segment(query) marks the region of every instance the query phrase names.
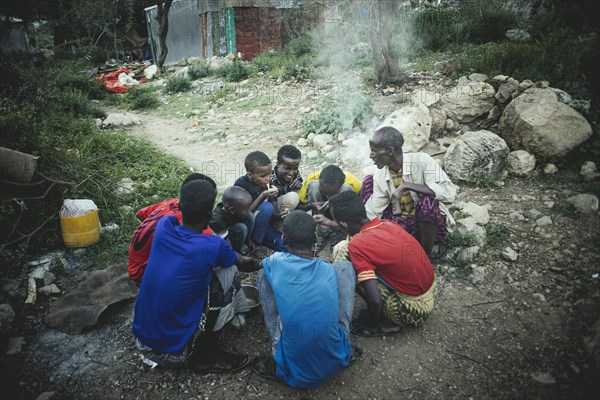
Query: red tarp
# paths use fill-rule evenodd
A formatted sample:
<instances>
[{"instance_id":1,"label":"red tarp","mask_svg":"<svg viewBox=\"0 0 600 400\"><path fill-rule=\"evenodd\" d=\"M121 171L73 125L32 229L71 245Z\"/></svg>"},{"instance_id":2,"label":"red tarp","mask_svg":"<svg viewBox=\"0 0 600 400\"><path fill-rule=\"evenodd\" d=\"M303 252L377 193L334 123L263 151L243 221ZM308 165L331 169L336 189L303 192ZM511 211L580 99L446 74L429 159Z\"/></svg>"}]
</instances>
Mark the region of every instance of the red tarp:
<instances>
[{"instance_id":1,"label":"red tarp","mask_svg":"<svg viewBox=\"0 0 600 400\"><path fill-rule=\"evenodd\" d=\"M130 70L124 67L122 67L112 73L103 74L93 79L96 81L103 82L105 90L112 92L118 93L122 93L127 92L127 86L118 81L118 76L122 73L130 74L132 72ZM147 82L147 80L145 77L141 79L138 82L143 83Z\"/></svg>"}]
</instances>

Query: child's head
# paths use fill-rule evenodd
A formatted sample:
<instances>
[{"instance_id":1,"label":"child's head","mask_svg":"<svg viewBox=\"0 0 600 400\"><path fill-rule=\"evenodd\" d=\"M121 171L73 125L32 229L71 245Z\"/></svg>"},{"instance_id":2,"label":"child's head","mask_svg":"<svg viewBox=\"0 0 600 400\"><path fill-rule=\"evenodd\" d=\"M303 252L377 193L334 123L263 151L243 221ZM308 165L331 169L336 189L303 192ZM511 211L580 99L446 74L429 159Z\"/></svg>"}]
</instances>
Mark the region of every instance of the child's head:
<instances>
[{"instance_id":1,"label":"child's head","mask_svg":"<svg viewBox=\"0 0 600 400\"><path fill-rule=\"evenodd\" d=\"M209 182L214 189L216 190L217 186L213 179L203 174L195 172L187 176L182 183L181 187L183 187L186 183L197 180L201 180Z\"/></svg>"},{"instance_id":2,"label":"child's head","mask_svg":"<svg viewBox=\"0 0 600 400\"><path fill-rule=\"evenodd\" d=\"M266 154L260 151L253 151L246 156L245 161L245 166L248 178L257 185L266 187L270 180L272 172L272 162Z\"/></svg>"},{"instance_id":3,"label":"child's head","mask_svg":"<svg viewBox=\"0 0 600 400\"><path fill-rule=\"evenodd\" d=\"M279 177L286 182L290 182L295 177L298 172L301 158L301 152L295 147L291 145L283 145L279 150L277 156L277 173Z\"/></svg>"},{"instance_id":4,"label":"child's head","mask_svg":"<svg viewBox=\"0 0 600 400\"><path fill-rule=\"evenodd\" d=\"M343 231L348 234L353 235L359 232L365 221L368 221L368 219L364 205L358 195L352 191L346 191L333 196L329 200L329 205L331 214L334 220Z\"/></svg>"},{"instance_id":5,"label":"child's head","mask_svg":"<svg viewBox=\"0 0 600 400\"><path fill-rule=\"evenodd\" d=\"M319 179L319 188L322 194L327 198L329 198L339 192L341 188L345 181L345 175L343 171L338 166L334 165L328 165L321 171Z\"/></svg>"},{"instance_id":6,"label":"child's head","mask_svg":"<svg viewBox=\"0 0 600 400\"><path fill-rule=\"evenodd\" d=\"M208 181L204 180L193 180L183 185L180 190L179 207L182 213L182 220L184 225L197 225L202 223L206 225L212 213L216 196L216 191Z\"/></svg>"},{"instance_id":7,"label":"child's head","mask_svg":"<svg viewBox=\"0 0 600 400\"><path fill-rule=\"evenodd\" d=\"M230 214L241 220L247 219L250 211L250 206L252 202L252 195L244 189L233 185L225 190L222 197L223 208Z\"/></svg>"},{"instance_id":8,"label":"child's head","mask_svg":"<svg viewBox=\"0 0 600 400\"><path fill-rule=\"evenodd\" d=\"M316 242L316 223L310 214L299 210L294 210L284 219L283 235L283 239L286 245L291 249L303 250L310 249Z\"/></svg>"}]
</instances>

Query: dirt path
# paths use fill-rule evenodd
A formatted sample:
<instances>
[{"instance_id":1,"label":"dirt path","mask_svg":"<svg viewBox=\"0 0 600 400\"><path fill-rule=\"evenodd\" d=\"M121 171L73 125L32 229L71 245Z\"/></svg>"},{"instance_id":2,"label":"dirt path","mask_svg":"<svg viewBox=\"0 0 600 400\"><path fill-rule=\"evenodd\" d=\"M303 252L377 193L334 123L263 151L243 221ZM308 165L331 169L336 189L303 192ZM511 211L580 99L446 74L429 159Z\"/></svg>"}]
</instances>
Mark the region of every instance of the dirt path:
<instances>
[{"instance_id":1,"label":"dirt path","mask_svg":"<svg viewBox=\"0 0 600 400\"><path fill-rule=\"evenodd\" d=\"M352 337L352 342L365 350L360 361L317 389L300 391L256 377L249 369L230 375L199 374L188 371L148 370L135 354L130 326L133 304L124 305L93 331L79 336L69 336L37 324L31 326L31 339L21 363L14 366L25 371L19 383L22 396L33 398L43 391L54 390L72 398L139 399L275 398L380 399L412 398L419 399L581 398L592 394L597 385L594 367L582 341L600 315L599 304L600 282L598 278L600 227L598 215L587 217L548 207L549 202L559 203L572 194L583 190L575 172L561 170L552 180L535 174L528 179L509 178L501 189L462 188L459 200L491 205L491 224L501 224L510 230L510 237L499 247L486 246L473 262L485 268L486 274L476 286L458 272L450 272L442 265L435 265L440 281L439 303L423 329L405 331L396 336L377 338ZM132 134L150 141L165 151L183 158L195 169L216 177L221 189L243 173L243 158L250 150L263 149L272 157L281 143L295 143L301 108L314 106L316 94L293 102L272 102L241 111L241 102L215 109L203 107L198 118L182 116L171 118L148 114L141 115L144 124L131 130ZM268 350L267 336L260 313L251 317L243 331L226 328L224 345L253 355L266 354ZM527 215L532 208L552 217L553 225L539 229L531 216L524 221L509 220L508 214L515 210ZM507 261L500 256L500 249L507 245L518 251L520 257L514 262ZM365 306L357 298L355 312ZM201 130L191 126L198 119ZM379 104L383 110L390 104Z\"/></svg>"}]
</instances>

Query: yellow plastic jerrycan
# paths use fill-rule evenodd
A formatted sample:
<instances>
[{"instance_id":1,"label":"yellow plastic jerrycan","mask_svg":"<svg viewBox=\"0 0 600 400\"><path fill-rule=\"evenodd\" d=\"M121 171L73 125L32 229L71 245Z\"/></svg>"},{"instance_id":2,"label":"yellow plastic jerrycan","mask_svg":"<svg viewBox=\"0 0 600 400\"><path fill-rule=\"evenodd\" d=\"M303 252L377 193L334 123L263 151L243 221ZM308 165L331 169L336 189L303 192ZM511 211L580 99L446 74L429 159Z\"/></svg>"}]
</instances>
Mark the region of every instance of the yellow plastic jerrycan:
<instances>
[{"instance_id":1,"label":"yellow plastic jerrycan","mask_svg":"<svg viewBox=\"0 0 600 400\"><path fill-rule=\"evenodd\" d=\"M66 199L60 213L60 221L63 240L66 247L73 248L91 246L99 241L101 228L99 220L99 216L97 208L93 201L89 200L74 200Z\"/></svg>"}]
</instances>

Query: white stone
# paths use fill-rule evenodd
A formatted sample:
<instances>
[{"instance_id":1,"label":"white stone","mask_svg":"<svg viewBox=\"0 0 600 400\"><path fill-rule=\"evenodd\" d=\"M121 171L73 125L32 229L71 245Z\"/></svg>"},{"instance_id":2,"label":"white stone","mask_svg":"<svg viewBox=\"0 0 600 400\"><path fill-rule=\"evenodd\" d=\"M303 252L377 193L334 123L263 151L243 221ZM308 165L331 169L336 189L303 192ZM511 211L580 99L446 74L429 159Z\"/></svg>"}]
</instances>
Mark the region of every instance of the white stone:
<instances>
[{"instance_id":1,"label":"white stone","mask_svg":"<svg viewBox=\"0 0 600 400\"><path fill-rule=\"evenodd\" d=\"M141 119L137 115L129 113L110 113L107 117L102 123L102 128L126 126L137 125L142 123Z\"/></svg>"},{"instance_id":2,"label":"white stone","mask_svg":"<svg viewBox=\"0 0 600 400\"><path fill-rule=\"evenodd\" d=\"M547 226L552 224L552 220L551 217L547 216L544 216L536 220L536 225L541 226L539 227Z\"/></svg>"},{"instance_id":3,"label":"white stone","mask_svg":"<svg viewBox=\"0 0 600 400\"><path fill-rule=\"evenodd\" d=\"M48 265L43 265L35 268L29 275L31 277L35 279L43 279L45 274L49 272L50 268L50 264L46 264Z\"/></svg>"},{"instance_id":4,"label":"white stone","mask_svg":"<svg viewBox=\"0 0 600 400\"><path fill-rule=\"evenodd\" d=\"M507 260L512 262L516 261L518 257L518 253L513 249L511 247L507 247L502 250L502 257Z\"/></svg>"},{"instance_id":5,"label":"white stone","mask_svg":"<svg viewBox=\"0 0 600 400\"><path fill-rule=\"evenodd\" d=\"M160 75L160 71L158 67L156 65L152 65L150 66L145 68L143 72L146 79L150 80Z\"/></svg>"},{"instance_id":6,"label":"white stone","mask_svg":"<svg viewBox=\"0 0 600 400\"><path fill-rule=\"evenodd\" d=\"M52 284L44 286L40 288L39 287L39 292L47 294L60 294L61 292L61 290L56 286L57 285L52 283Z\"/></svg>"},{"instance_id":7,"label":"white stone","mask_svg":"<svg viewBox=\"0 0 600 400\"><path fill-rule=\"evenodd\" d=\"M481 206L475 203L471 202L465 203L459 203L458 205L463 214L465 214L473 219L476 223L480 225L484 225L488 223L490 219L488 211L492 206L488 204Z\"/></svg>"},{"instance_id":8,"label":"white stone","mask_svg":"<svg viewBox=\"0 0 600 400\"><path fill-rule=\"evenodd\" d=\"M314 132L310 132L307 136L307 140L310 141L312 141L316 135Z\"/></svg>"},{"instance_id":9,"label":"white stone","mask_svg":"<svg viewBox=\"0 0 600 400\"><path fill-rule=\"evenodd\" d=\"M130 178L124 177L126 178L122 178L120 182L119 182L113 192L117 195L126 195L132 193L136 184L135 181L134 181Z\"/></svg>"},{"instance_id":10,"label":"white stone","mask_svg":"<svg viewBox=\"0 0 600 400\"><path fill-rule=\"evenodd\" d=\"M589 138L592 134L592 128L582 115L572 108L558 101L556 94L550 90L538 88L529 88L518 97L511 101L504 110L499 122L499 129L502 133L502 136L513 149L523 149L538 156L545 158L561 157L565 155Z\"/></svg>"},{"instance_id":11,"label":"white stone","mask_svg":"<svg viewBox=\"0 0 600 400\"><path fill-rule=\"evenodd\" d=\"M483 82L487 80L488 78L488 76L484 74L478 73L473 73L467 77L471 81L479 82Z\"/></svg>"},{"instance_id":12,"label":"white stone","mask_svg":"<svg viewBox=\"0 0 600 400\"><path fill-rule=\"evenodd\" d=\"M545 296L543 294L539 293L534 293L532 296L533 298L542 302L545 302L546 300Z\"/></svg>"},{"instance_id":13,"label":"white stone","mask_svg":"<svg viewBox=\"0 0 600 400\"><path fill-rule=\"evenodd\" d=\"M256 119L260 118L261 114L259 110L254 110L248 114L248 118L252 119Z\"/></svg>"},{"instance_id":14,"label":"white stone","mask_svg":"<svg viewBox=\"0 0 600 400\"><path fill-rule=\"evenodd\" d=\"M325 153L330 152L334 149L333 145L329 144L327 145L326 145L321 148L321 152Z\"/></svg>"},{"instance_id":15,"label":"white stone","mask_svg":"<svg viewBox=\"0 0 600 400\"><path fill-rule=\"evenodd\" d=\"M524 176L535 169L536 161L535 157L531 154L524 150L517 150L510 153L507 159L507 169L509 173L520 176Z\"/></svg>"},{"instance_id":16,"label":"white stone","mask_svg":"<svg viewBox=\"0 0 600 400\"><path fill-rule=\"evenodd\" d=\"M308 141L304 138L299 138L296 143L297 143L298 146L303 147L307 146L308 145Z\"/></svg>"},{"instance_id":17,"label":"white stone","mask_svg":"<svg viewBox=\"0 0 600 400\"><path fill-rule=\"evenodd\" d=\"M548 175L550 175L555 173L559 170L558 169L554 164L549 163L544 167L543 172Z\"/></svg>"},{"instance_id":18,"label":"white stone","mask_svg":"<svg viewBox=\"0 0 600 400\"><path fill-rule=\"evenodd\" d=\"M509 218L512 220L520 221L524 221L525 219L524 215L516 211L514 211L509 214Z\"/></svg>"},{"instance_id":19,"label":"white stone","mask_svg":"<svg viewBox=\"0 0 600 400\"><path fill-rule=\"evenodd\" d=\"M43 277L43 279L44 285L48 285L52 283L56 280L56 276L51 272L46 272Z\"/></svg>"},{"instance_id":20,"label":"white stone","mask_svg":"<svg viewBox=\"0 0 600 400\"><path fill-rule=\"evenodd\" d=\"M318 147L323 147L332 142L334 138L331 134L318 134L320 135L315 135L313 138L313 144Z\"/></svg>"},{"instance_id":21,"label":"white stone","mask_svg":"<svg viewBox=\"0 0 600 400\"><path fill-rule=\"evenodd\" d=\"M532 372L531 375L532 378L539 383L551 385L556 384L556 380L548 373L546 372Z\"/></svg>"},{"instance_id":22,"label":"white stone","mask_svg":"<svg viewBox=\"0 0 600 400\"><path fill-rule=\"evenodd\" d=\"M431 133L432 119L428 107L419 101L414 104L406 104L389 115L385 119L377 128L389 126L393 127L403 134L404 140L403 151L420 151L429 141Z\"/></svg>"},{"instance_id":23,"label":"white stone","mask_svg":"<svg viewBox=\"0 0 600 400\"><path fill-rule=\"evenodd\" d=\"M536 218L542 215L542 213L538 210L534 208L531 208L528 213L534 218Z\"/></svg>"},{"instance_id":24,"label":"white stone","mask_svg":"<svg viewBox=\"0 0 600 400\"><path fill-rule=\"evenodd\" d=\"M464 123L468 123L481 116L488 114L495 104L495 91L492 86L484 82L468 81L466 84L458 86L448 93L444 94L438 103L448 116L454 120Z\"/></svg>"},{"instance_id":25,"label":"white stone","mask_svg":"<svg viewBox=\"0 0 600 400\"><path fill-rule=\"evenodd\" d=\"M580 171L580 175L585 176L593 173L597 171L597 168L594 162L590 161L587 161L583 163L583 164Z\"/></svg>"},{"instance_id":26,"label":"white stone","mask_svg":"<svg viewBox=\"0 0 600 400\"><path fill-rule=\"evenodd\" d=\"M595 195L589 194L580 194L568 198L567 202L575 206L577 210L583 213L594 213L598 211L599 205L599 199Z\"/></svg>"},{"instance_id":27,"label":"white stone","mask_svg":"<svg viewBox=\"0 0 600 400\"><path fill-rule=\"evenodd\" d=\"M339 152L338 150L334 150L325 154L325 157L329 159L334 160L338 158L339 156Z\"/></svg>"},{"instance_id":28,"label":"white stone","mask_svg":"<svg viewBox=\"0 0 600 400\"><path fill-rule=\"evenodd\" d=\"M441 97L439 92L433 92L421 89L414 92L411 96L411 101L414 103L421 103L428 107L440 100Z\"/></svg>"},{"instance_id":29,"label":"white stone","mask_svg":"<svg viewBox=\"0 0 600 400\"><path fill-rule=\"evenodd\" d=\"M459 260L464 261L473 261L473 260L477 255L481 247L477 246L472 246L463 249L459 252L458 256L457 256Z\"/></svg>"},{"instance_id":30,"label":"white stone","mask_svg":"<svg viewBox=\"0 0 600 400\"><path fill-rule=\"evenodd\" d=\"M486 232L484 228L477 224L473 218L464 218L456 221L457 227L458 232L463 233L470 233L474 234L478 241L479 245L483 245L486 240Z\"/></svg>"},{"instance_id":31,"label":"white stone","mask_svg":"<svg viewBox=\"0 0 600 400\"><path fill-rule=\"evenodd\" d=\"M444 156L444 169L454 178L472 182L476 181L479 176L487 176L498 178L504 169L509 152L509 148L504 140L494 133L484 130L478 131L469 131L457 139L448 149Z\"/></svg>"},{"instance_id":32,"label":"white stone","mask_svg":"<svg viewBox=\"0 0 600 400\"><path fill-rule=\"evenodd\" d=\"M346 136L344 134L340 133L337 136L337 141L340 142L344 142L346 140Z\"/></svg>"},{"instance_id":33,"label":"white stone","mask_svg":"<svg viewBox=\"0 0 600 400\"><path fill-rule=\"evenodd\" d=\"M472 268L471 281L475 284L481 283L484 279L486 274L486 271L484 267L473 264L471 267Z\"/></svg>"},{"instance_id":34,"label":"white stone","mask_svg":"<svg viewBox=\"0 0 600 400\"><path fill-rule=\"evenodd\" d=\"M307 154L307 158L310 159L316 158L319 157L320 153L318 150L312 150Z\"/></svg>"},{"instance_id":35,"label":"white stone","mask_svg":"<svg viewBox=\"0 0 600 400\"><path fill-rule=\"evenodd\" d=\"M287 116L283 115L276 115L270 120L275 124L282 124L286 122L287 120Z\"/></svg>"},{"instance_id":36,"label":"white stone","mask_svg":"<svg viewBox=\"0 0 600 400\"><path fill-rule=\"evenodd\" d=\"M519 82L512 78L508 78L506 82L501 84L497 91L495 95L496 100L500 103L505 103L512 98L512 94L518 91L519 87Z\"/></svg>"}]
</instances>

